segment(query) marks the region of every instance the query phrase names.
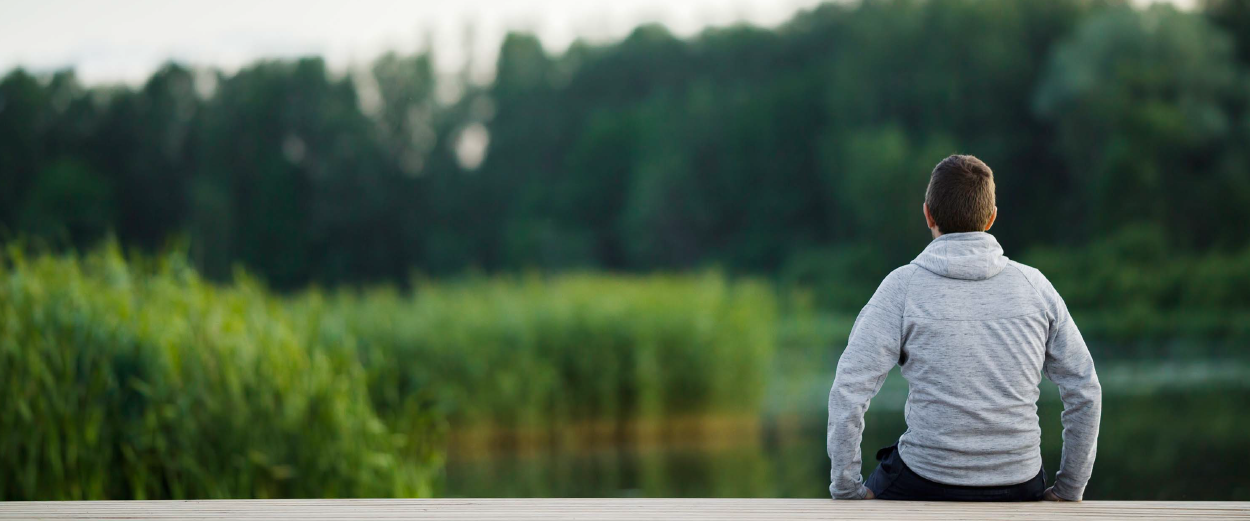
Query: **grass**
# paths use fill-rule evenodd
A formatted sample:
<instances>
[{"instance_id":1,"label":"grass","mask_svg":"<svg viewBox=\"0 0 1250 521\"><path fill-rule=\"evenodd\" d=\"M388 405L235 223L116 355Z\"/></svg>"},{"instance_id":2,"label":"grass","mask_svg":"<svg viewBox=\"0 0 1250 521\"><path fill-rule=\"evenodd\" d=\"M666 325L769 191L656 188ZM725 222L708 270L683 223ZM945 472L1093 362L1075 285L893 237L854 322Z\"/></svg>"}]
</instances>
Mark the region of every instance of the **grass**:
<instances>
[{"instance_id":1,"label":"grass","mask_svg":"<svg viewBox=\"0 0 1250 521\"><path fill-rule=\"evenodd\" d=\"M226 286L203 281L182 255L128 259L112 244L85 255L33 255L11 245L0 260L0 388L6 398L0 411L0 499L33 499L428 496L437 493L448 426L490 430L551 429L587 422L611 425L702 415L758 415L775 344L775 304L769 287L749 281L731 282L719 274L638 277L578 274L553 277L485 278L446 283L422 283L408 293L389 288L327 293L313 290L279 297L242 272Z\"/></svg>"},{"instance_id":2,"label":"grass","mask_svg":"<svg viewBox=\"0 0 1250 521\"><path fill-rule=\"evenodd\" d=\"M177 256L129 266L115 246L108 246L83 258L43 256L27 259L20 250L10 247L0 268L0 385L6 400L0 408L0 498L9 499L184 498L430 495L433 462L416 459L374 413L368 396L366 374L353 359L337 354L301 329L281 301L247 280L222 288L204 282Z\"/></svg>"}]
</instances>

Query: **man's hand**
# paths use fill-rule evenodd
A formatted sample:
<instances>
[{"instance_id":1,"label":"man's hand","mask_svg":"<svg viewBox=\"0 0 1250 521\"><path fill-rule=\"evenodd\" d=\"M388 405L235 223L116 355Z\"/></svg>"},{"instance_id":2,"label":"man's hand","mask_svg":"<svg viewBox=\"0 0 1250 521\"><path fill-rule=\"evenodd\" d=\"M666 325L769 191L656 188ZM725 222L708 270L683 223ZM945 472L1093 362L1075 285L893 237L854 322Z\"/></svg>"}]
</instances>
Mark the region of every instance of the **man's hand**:
<instances>
[{"instance_id":1,"label":"man's hand","mask_svg":"<svg viewBox=\"0 0 1250 521\"><path fill-rule=\"evenodd\" d=\"M1067 500L1060 497L1053 492L1053 486L1046 489L1043 495L1043 499L1047 501L1065 502L1069 500Z\"/></svg>"},{"instance_id":2,"label":"man's hand","mask_svg":"<svg viewBox=\"0 0 1250 521\"><path fill-rule=\"evenodd\" d=\"M875 499L875 495L871 489L868 489L866 495L863 499L869 500L874 499Z\"/></svg>"}]
</instances>

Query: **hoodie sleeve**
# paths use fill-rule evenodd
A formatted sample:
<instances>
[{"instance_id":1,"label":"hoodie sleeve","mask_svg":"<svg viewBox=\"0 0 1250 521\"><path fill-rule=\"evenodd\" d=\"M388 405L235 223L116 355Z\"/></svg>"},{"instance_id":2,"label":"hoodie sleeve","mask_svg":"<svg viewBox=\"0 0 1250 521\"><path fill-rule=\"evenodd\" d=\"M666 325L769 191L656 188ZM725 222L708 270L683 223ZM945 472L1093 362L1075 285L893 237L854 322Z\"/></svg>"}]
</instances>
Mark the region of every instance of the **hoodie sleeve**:
<instances>
[{"instance_id":1,"label":"hoodie sleeve","mask_svg":"<svg viewBox=\"0 0 1250 521\"><path fill-rule=\"evenodd\" d=\"M1063 428L1063 444L1060 465L1055 478L1054 493L1065 500L1080 501L1091 476L1096 453L1101 411L1101 387L1088 349L1062 298L1043 276L1037 287L1050 311L1050 327L1042 373L1058 386L1064 409L1061 417Z\"/></svg>"},{"instance_id":2,"label":"hoodie sleeve","mask_svg":"<svg viewBox=\"0 0 1250 521\"><path fill-rule=\"evenodd\" d=\"M870 301L860 312L852 328L847 345L839 360L828 404L827 449L831 462L831 494L834 499L863 499L869 490L862 484L860 447L864 425L864 416L871 398L876 395L892 367L899 362L902 339L902 319L907 283L916 268L912 266L905 266L894 271L883 281Z\"/></svg>"}]
</instances>

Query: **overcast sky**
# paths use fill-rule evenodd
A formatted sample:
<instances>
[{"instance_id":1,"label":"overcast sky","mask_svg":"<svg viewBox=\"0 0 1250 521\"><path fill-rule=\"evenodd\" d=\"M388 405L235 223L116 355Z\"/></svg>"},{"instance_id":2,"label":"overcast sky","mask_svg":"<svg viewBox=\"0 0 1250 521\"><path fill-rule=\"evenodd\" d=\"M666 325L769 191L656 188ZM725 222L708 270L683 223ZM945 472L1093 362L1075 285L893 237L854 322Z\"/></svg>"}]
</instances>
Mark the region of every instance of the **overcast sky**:
<instances>
[{"instance_id":1,"label":"overcast sky","mask_svg":"<svg viewBox=\"0 0 1250 521\"><path fill-rule=\"evenodd\" d=\"M0 72L19 65L40 72L73 65L84 82L141 82L160 64L172 58L195 65L211 65L233 70L260 57L324 56L335 69L364 64L386 50L416 51L428 40L433 42L440 70L457 71L470 52L479 75L489 75L501 38L510 28L536 32L550 51L562 51L579 36L598 42L622 37L641 22L659 21L679 35L692 35L708 25L724 25L744 20L771 27L788 19L798 10L819 4L819 0L336 0L0 0Z\"/></svg>"},{"instance_id":2,"label":"overcast sky","mask_svg":"<svg viewBox=\"0 0 1250 521\"><path fill-rule=\"evenodd\" d=\"M444 72L456 71L471 56L478 79L488 79L501 38L509 29L537 32L549 51L560 52L579 36L596 42L620 38L642 22L660 22L682 37L693 34L710 25L728 25L742 20L769 27L786 21L798 10L815 6L820 0L223 0L0 0L0 72L20 65L40 73L72 65L85 83L142 82L157 66L171 58L192 65L211 65L231 71L260 57L323 56L335 70L362 65L386 50L413 52L429 40L434 44L437 66Z\"/></svg>"}]
</instances>

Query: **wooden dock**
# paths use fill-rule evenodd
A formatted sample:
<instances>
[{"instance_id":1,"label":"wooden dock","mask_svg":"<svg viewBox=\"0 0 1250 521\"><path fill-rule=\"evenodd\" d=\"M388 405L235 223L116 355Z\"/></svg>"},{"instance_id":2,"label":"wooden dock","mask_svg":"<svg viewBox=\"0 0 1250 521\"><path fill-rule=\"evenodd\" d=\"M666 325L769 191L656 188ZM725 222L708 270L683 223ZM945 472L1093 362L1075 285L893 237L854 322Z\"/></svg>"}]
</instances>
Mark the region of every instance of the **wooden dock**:
<instances>
[{"instance_id":1,"label":"wooden dock","mask_svg":"<svg viewBox=\"0 0 1250 521\"><path fill-rule=\"evenodd\" d=\"M920 520L999 519L1038 521L1054 519L1250 519L1250 502L1176 502L1090 501L1078 503L945 503L869 501L836 501L819 499L361 499L349 500L225 500L155 501L0 502L0 520L24 519L85 520L140 519L145 520L168 519L315 520L343 519L500 520L508 519L579 520L622 520L645 519L704 520L766 519L821 520L877 519Z\"/></svg>"}]
</instances>

